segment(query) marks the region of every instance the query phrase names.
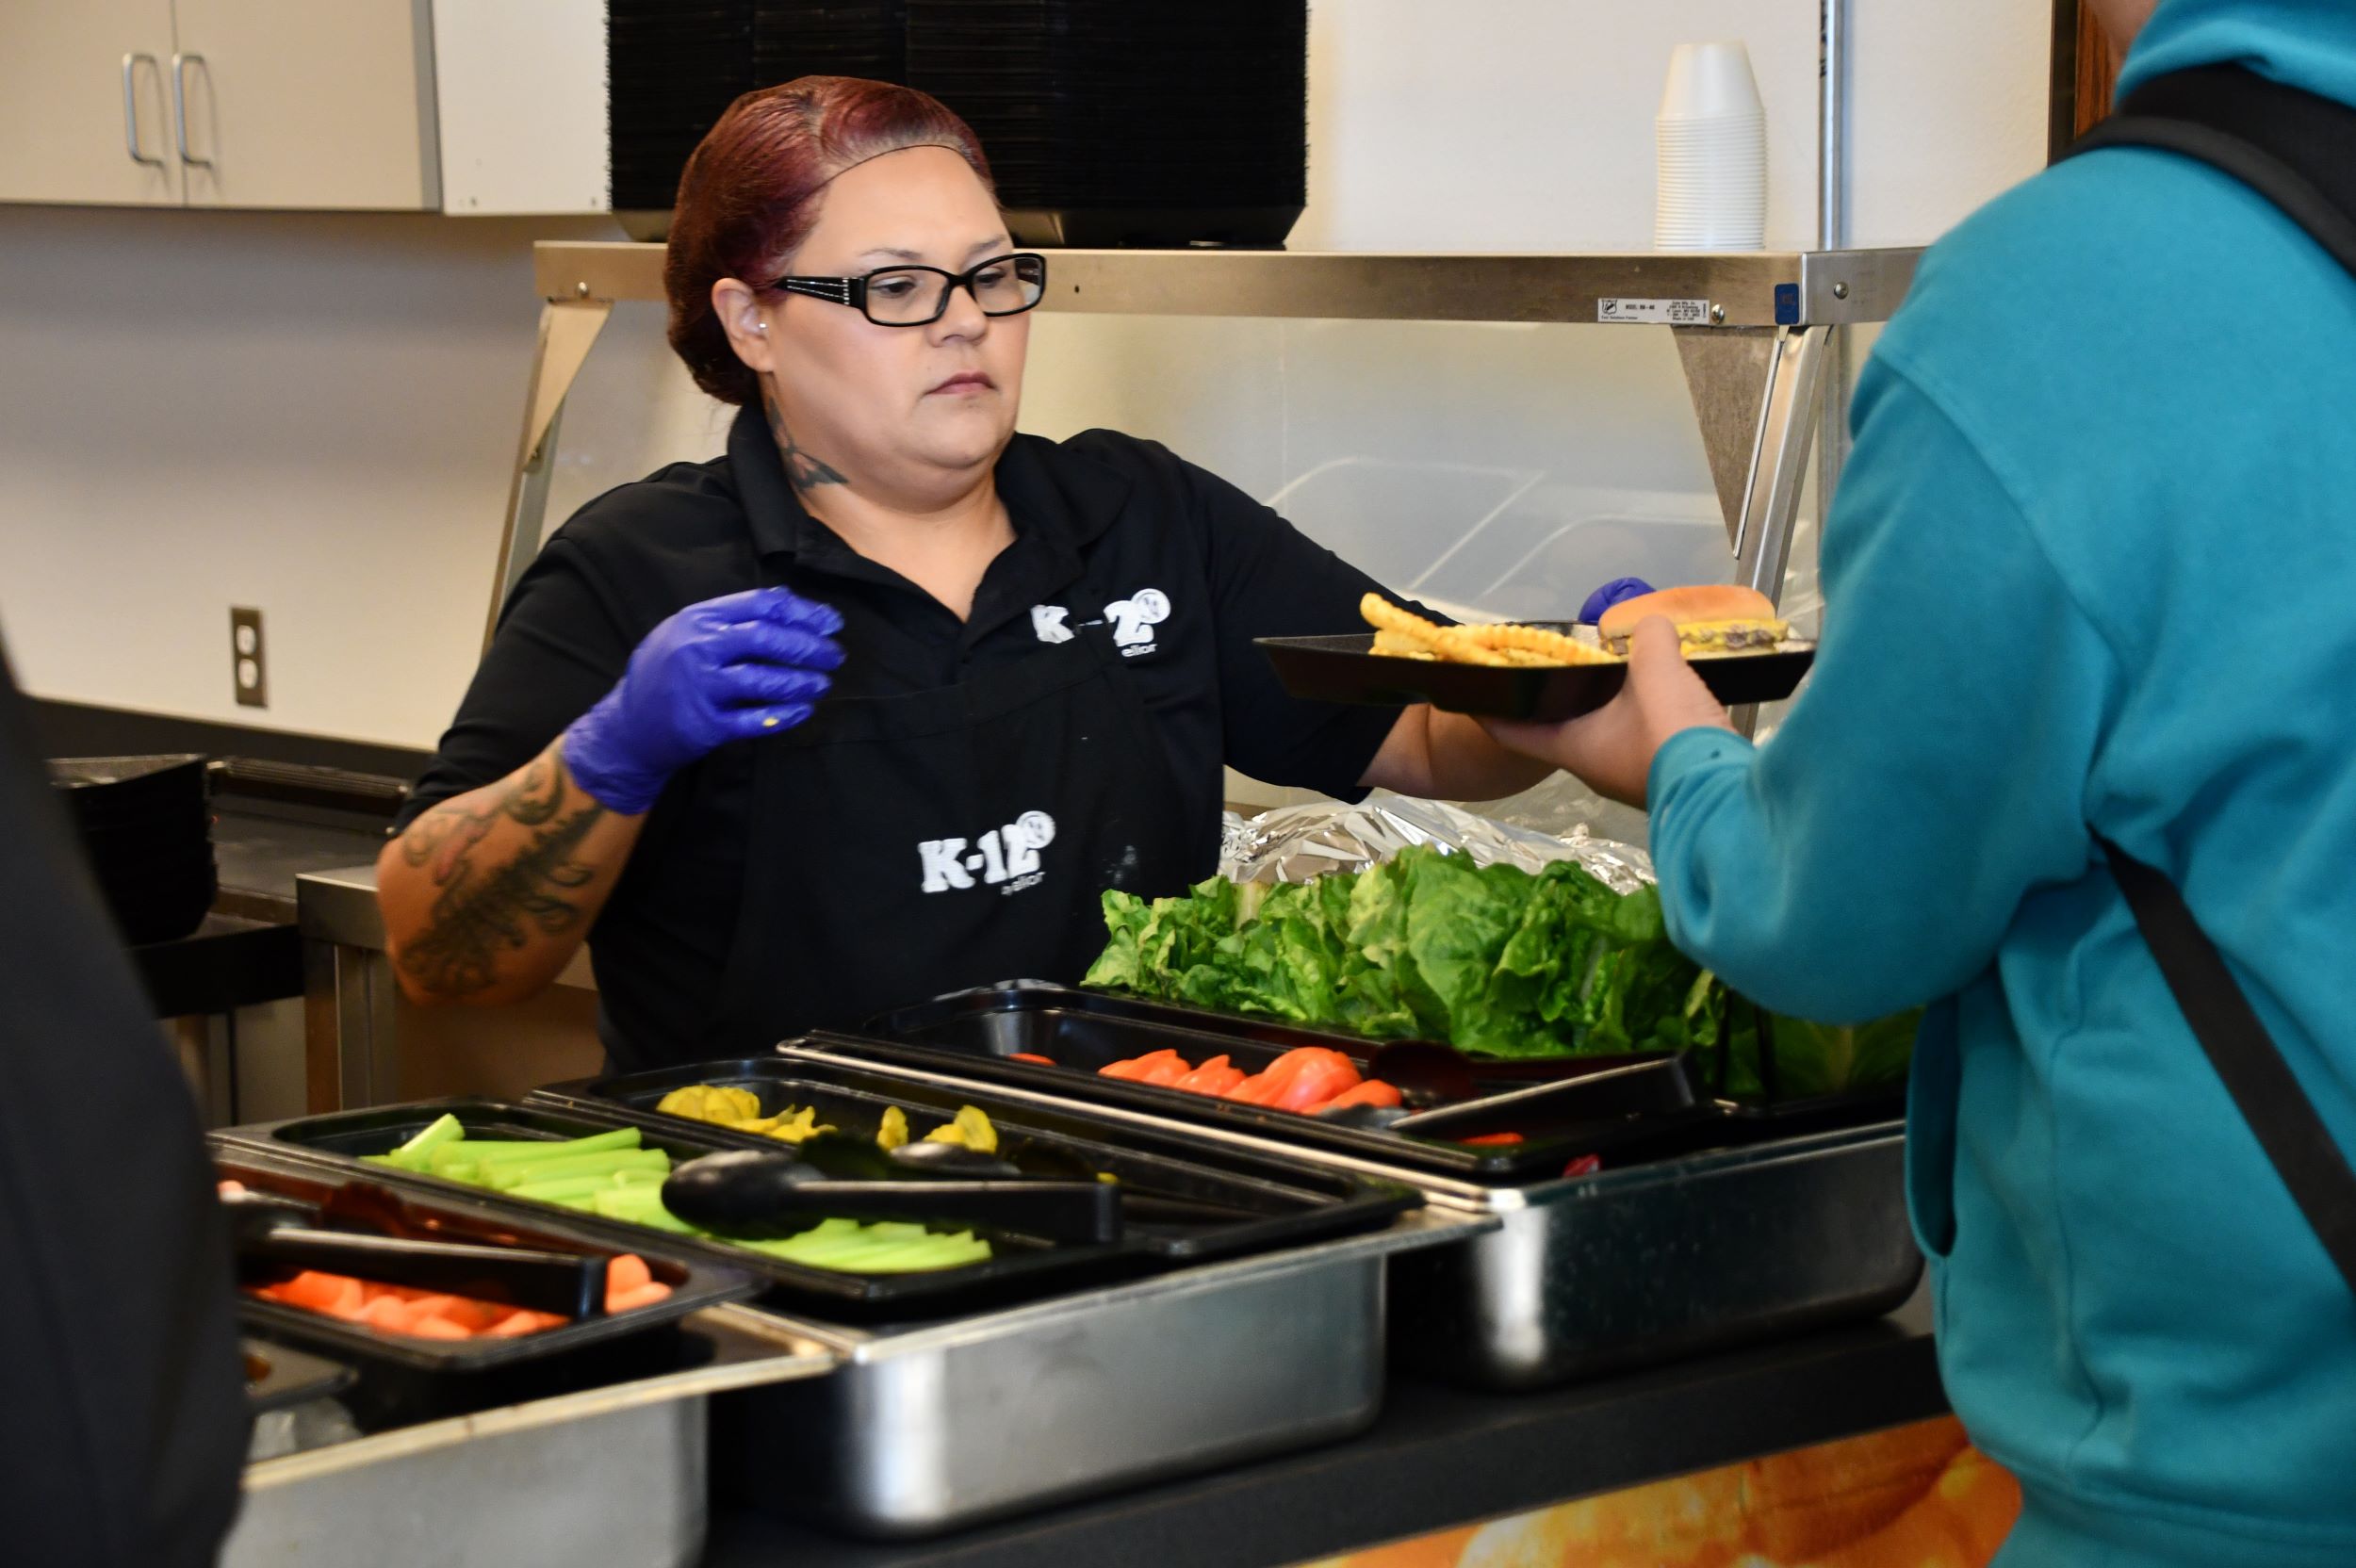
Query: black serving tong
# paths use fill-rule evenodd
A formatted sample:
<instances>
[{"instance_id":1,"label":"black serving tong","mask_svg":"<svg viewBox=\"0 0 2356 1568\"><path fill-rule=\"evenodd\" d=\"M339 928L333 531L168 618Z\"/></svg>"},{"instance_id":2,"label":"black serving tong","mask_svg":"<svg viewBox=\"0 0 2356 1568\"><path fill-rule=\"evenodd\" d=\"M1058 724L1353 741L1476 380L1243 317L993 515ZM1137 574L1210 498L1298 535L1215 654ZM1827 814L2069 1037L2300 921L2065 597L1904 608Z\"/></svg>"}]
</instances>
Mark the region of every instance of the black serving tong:
<instances>
[{"instance_id":1,"label":"black serving tong","mask_svg":"<svg viewBox=\"0 0 2356 1568\"><path fill-rule=\"evenodd\" d=\"M1122 1231L1122 1196L1117 1185L1093 1181L898 1179L836 1180L814 1160L781 1151L742 1150L702 1156L675 1168L663 1185L663 1205L679 1218L726 1236L773 1240L799 1233L828 1218L975 1225L1061 1243L1104 1244L1120 1240ZM820 1159L840 1152L821 1148Z\"/></svg>"},{"instance_id":2,"label":"black serving tong","mask_svg":"<svg viewBox=\"0 0 2356 1568\"><path fill-rule=\"evenodd\" d=\"M316 1269L361 1278L374 1282L451 1294L582 1319L604 1315L609 1259L600 1254L580 1254L319 1228L322 1212L290 1198L250 1193L221 1198L230 1219L236 1254L242 1270Z\"/></svg>"},{"instance_id":3,"label":"black serving tong","mask_svg":"<svg viewBox=\"0 0 2356 1568\"><path fill-rule=\"evenodd\" d=\"M950 1180L972 1182L1103 1184L1097 1169L1066 1150L1033 1142L1023 1150L1030 1168L1001 1156L947 1142L912 1142L885 1152L871 1140L826 1132L796 1145L796 1154L830 1177L851 1181ZM1263 1217L1248 1209L1204 1200L1145 1193L1120 1184L1122 1217L1139 1222L1198 1225L1248 1223Z\"/></svg>"},{"instance_id":4,"label":"black serving tong","mask_svg":"<svg viewBox=\"0 0 2356 1568\"><path fill-rule=\"evenodd\" d=\"M1381 1119L1383 1130L1421 1138L1457 1140L1511 1132L1530 1133L1587 1126L1600 1127L1692 1111L1698 1103L1685 1058L1671 1056L1635 1063L1399 1115L1392 1113Z\"/></svg>"}]
</instances>

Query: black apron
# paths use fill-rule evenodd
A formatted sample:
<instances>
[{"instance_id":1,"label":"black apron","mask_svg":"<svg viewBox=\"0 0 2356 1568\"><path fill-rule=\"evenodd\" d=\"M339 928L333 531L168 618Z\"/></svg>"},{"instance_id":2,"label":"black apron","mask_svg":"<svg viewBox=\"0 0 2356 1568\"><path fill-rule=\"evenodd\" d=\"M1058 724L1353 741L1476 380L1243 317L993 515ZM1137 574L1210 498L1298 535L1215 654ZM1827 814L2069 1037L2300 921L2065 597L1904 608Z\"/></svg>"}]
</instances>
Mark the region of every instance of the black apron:
<instances>
[{"instance_id":1,"label":"black apron","mask_svg":"<svg viewBox=\"0 0 2356 1568\"><path fill-rule=\"evenodd\" d=\"M1015 977L1075 982L1104 946L1099 893L1113 887L1153 897L1174 893L1216 870L1217 825L1183 821L1170 760L1106 626L1094 627L955 686L884 697L823 700L809 723L757 742L744 890L711 1042L727 1056L755 1052L813 1027L852 1028L878 1012L948 991Z\"/></svg>"}]
</instances>

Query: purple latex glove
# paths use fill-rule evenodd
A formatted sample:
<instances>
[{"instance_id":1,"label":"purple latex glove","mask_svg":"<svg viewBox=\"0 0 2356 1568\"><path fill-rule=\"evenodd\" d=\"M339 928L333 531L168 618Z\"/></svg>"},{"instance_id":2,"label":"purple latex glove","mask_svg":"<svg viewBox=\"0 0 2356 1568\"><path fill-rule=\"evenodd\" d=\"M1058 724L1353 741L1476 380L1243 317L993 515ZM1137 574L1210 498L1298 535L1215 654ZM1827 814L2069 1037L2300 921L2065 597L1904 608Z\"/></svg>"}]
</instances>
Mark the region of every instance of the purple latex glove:
<instances>
[{"instance_id":1,"label":"purple latex glove","mask_svg":"<svg viewBox=\"0 0 2356 1568\"><path fill-rule=\"evenodd\" d=\"M835 611L777 587L743 592L690 605L656 626L633 651L623 677L607 694L565 730L562 743L564 762L578 785L607 808L628 816L647 811L673 774L728 742L781 732L808 720L843 656L832 638L843 624Z\"/></svg>"},{"instance_id":2,"label":"purple latex glove","mask_svg":"<svg viewBox=\"0 0 2356 1568\"><path fill-rule=\"evenodd\" d=\"M1602 614L1613 606L1625 600L1655 592L1651 585L1637 577L1624 577L1610 581L1594 591L1583 603L1578 617L1579 624L1594 625L1598 623Z\"/></svg>"}]
</instances>

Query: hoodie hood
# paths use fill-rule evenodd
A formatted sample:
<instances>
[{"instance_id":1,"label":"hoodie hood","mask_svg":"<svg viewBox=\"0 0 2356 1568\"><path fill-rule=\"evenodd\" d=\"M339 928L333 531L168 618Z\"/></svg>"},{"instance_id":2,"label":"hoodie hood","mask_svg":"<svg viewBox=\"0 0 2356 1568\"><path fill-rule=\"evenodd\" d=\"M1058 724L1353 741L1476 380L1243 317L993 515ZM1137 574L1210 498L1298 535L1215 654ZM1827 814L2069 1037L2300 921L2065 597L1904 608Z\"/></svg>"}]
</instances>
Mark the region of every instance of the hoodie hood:
<instances>
[{"instance_id":1,"label":"hoodie hood","mask_svg":"<svg viewBox=\"0 0 2356 1568\"><path fill-rule=\"evenodd\" d=\"M2356 5L2347 0L2163 0L2126 57L2118 87L2122 95L2152 77L2195 67L2232 63L2283 84L2356 107Z\"/></svg>"}]
</instances>

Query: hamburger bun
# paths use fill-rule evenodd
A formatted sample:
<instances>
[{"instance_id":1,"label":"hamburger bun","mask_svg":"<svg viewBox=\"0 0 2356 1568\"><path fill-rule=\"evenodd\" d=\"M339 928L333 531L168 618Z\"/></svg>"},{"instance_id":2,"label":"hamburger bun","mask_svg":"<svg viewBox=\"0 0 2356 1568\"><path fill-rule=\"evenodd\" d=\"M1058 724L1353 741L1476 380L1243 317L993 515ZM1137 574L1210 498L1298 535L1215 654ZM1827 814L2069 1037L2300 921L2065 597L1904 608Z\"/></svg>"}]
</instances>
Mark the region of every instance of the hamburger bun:
<instances>
[{"instance_id":1,"label":"hamburger bun","mask_svg":"<svg viewBox=\"0 0 2356 1568\"><path fill-rule=\"evenodd\" d=\"M1604 644L1617 653L1626 653L1634 627L1650 616L1664 615L1677 626L1682 645L1690 651L1720 652L1771 649L1789 636L1789 627L1767 597L1756 590L1737 585L1708 584L1673 587L1622 601L1607 610L1598 620L1597 632Z\"/></svg>"}]
</instances>

